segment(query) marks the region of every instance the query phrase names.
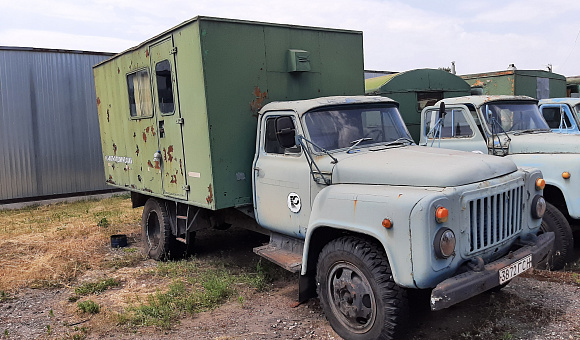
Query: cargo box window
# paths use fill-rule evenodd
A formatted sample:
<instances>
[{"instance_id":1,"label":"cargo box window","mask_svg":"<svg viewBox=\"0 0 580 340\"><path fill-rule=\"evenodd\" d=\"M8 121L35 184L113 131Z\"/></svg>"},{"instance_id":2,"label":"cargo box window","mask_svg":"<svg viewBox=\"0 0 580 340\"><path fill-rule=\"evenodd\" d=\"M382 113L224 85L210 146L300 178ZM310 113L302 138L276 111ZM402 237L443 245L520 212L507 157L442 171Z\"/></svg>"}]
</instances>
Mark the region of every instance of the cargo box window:
<instances>
[{"instance_id":1,"label":"cargo box window","mask_svg":"<svg viewBox=\"0 0 580 340\"><path fill-rule=\"evenodd\" d=\"M169 60L164 60L156 64L155 68L157 87L157 91L159 107L161 113L165 114L174 113L174 100L172 87L171 70L171 66Z\"/></svg>"},{"instance_id":2,"label":"cargo box window","mask_svg":"<svg viewBox=\"0 0 580 340\"><path fill-rule=\"evenodd\" d=\"M152 97L148 70L144 69L127 75L127 81L129 100L130 113L131 117L151 117L153 112L152 107Z\"/></svg>"}]
</instances>

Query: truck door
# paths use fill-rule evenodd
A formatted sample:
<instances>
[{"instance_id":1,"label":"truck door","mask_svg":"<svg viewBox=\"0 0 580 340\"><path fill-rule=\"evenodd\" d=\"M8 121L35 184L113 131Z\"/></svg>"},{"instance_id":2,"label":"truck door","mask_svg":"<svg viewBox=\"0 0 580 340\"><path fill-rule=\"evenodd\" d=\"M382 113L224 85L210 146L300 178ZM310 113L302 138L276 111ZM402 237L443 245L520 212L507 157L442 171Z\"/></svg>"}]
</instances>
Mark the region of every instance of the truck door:
<instances>
[{"instance_id":1,"label":"truck door","mask_svg":"<svg viewBox=\"0 0 580 340\"><path fill-rule=\"evenodd\" d=\"M174 46L172 36L162 41L150 46L150 62L153 80L154 104L155 114L157 123L159 150L161 154L161 170L163 190L164 194L180 198L187 199L188 189L186 179L186 173L183 146L182 129L183 121L180 110L175 61L177 50Z\"/></svg>"},{"instance_id":2,"label":"truck door","mask_svg":"<svg viewBox=\"0 0 580 340\"><path fill-rule=\"evenodd\" d=\"M267 112L260 122L258 145L254 162L254 206L256 219L260 225L267 228L280 233L304 239L311 211L310 186L312 181L308 164L303 151L298 148L285 149L278 143L275 132L275 118L285 115L277 111L274 115ZM295 120L293 125L298 126Z\"/></svg>"},{"instance_id":3,"label":"truck door","mask_svg":"<svg viewBox=\"0 0 580 340\"><path fill-rule=\"evenodd\" d=\"M444 117L440 117L439 111L439 107L428 107L423 110L421 116L421 129L420 145L453 149L471 152L480 152L488 155L487 146L483 134L483 128L480 128L466 106L447 106Z\"/></svg>"}]
</instances>

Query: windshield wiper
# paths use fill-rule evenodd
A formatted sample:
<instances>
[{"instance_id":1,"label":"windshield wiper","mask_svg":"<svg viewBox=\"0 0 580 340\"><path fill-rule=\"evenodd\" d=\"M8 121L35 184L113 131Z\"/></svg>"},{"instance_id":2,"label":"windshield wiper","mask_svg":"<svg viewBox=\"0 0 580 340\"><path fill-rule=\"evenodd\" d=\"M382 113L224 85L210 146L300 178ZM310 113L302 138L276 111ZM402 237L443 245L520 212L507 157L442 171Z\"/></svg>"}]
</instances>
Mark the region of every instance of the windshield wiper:
<instances>
[{"instance_id":1,"label":"windshield wiper","mask_svg":"<svg viewBox=\"0 0 580 340\"><path fill-rule=\"evenodd\" d=\"M552 130L546 129L524 129L526 130L513 131L513 134L516 135L534 133L542 133L549 132Z\"/></svg>"},{"instance_id":2,"label":"windshield wiper","mask_svg":"<svg viewBox=\"0 0 580 340\"><path fill-rule=\"evenodd\" d=\"M414 142L412 139L405 137L400 137L393 141L389 142L383 146L387 146L399 144L403 144L403 142L409 142L410 144L414 144Z\"/></svg>"},{"instance_id":3,"label":"windshield wiper","mask_svg":"<svg viewBox=\"0 0 580 340\"><path fill-rule=\"evenodd\" d=\"M346 152L347 153L351 153L352 150L359 144L364 141L368 141L373 140L373 138L367 137L362 137L364 138L357 139L350 142L350 144L352 144Z\"/></svg>"}]
</instances>

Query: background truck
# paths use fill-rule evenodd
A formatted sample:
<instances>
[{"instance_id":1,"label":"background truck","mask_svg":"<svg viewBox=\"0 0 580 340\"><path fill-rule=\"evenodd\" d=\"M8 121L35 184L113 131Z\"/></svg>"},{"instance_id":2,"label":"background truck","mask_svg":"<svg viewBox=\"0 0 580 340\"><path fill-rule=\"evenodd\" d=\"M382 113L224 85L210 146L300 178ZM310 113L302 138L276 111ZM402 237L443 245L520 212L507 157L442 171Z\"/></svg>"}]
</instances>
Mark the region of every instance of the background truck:
<instances>
[{"instance_id":1,"label":"background truck","mask_svg":"<svg viewBox=\"0 0 580 340\"><path fill-rule=\"evenodd\" d=\"M318 295L332 327L345 339L392 339L400 332L408 314L407 289L432 289L431 306L436 311L502 284L544 259L553 243L553 233L537 236L545 206L541 173L535 169L518 169L512 161L483 155L415 147L400 116L396 102L388 98L339 95L364 93L362 35L356 32L197 17L95 66L94 73L107 183L131 191L133 207L144 206L142 220L144 252L154 259L163 260L189 252L197 231L212 227L223 229L249 215L256 221L242 225L270 235L270 242L253 251L300 275L299 300Z\"/></svg>"},{"instance_id":2,"label":"background truck","mask_svg":"<svg viewBox=\"0 0 580 340\"><path fill-rule=\"evenodd\" d=\"M422 132L420 145L424 145L503 156L512 160L519 166L524 167L529 166L538 168L542 171L546 184L544 195L548 203L541 230L555 232L554 250L549 262L551 269L562 269L571 258L574 244L572 231L569 221L575 224L580 217L580 180L574 171L580 167L580 138L576 136L551 133L550 128L538 110L536 99L525 96L466 96L440 100L435 106L425 108L422 113ZM441 104L444 104L445 115L441 115Z\"/></svg>"},{"instance_id":3,"label":"background truck","mask_svg":"<svg viewBox=\"0 0 580 340\"><path fill-rule=\"evenodd\" d=\"M580 98L551 98L549 99L542 99L539 103L541 113L551 130L556 133L575 134L580 134Z\"/></svg>"}]
</instances>

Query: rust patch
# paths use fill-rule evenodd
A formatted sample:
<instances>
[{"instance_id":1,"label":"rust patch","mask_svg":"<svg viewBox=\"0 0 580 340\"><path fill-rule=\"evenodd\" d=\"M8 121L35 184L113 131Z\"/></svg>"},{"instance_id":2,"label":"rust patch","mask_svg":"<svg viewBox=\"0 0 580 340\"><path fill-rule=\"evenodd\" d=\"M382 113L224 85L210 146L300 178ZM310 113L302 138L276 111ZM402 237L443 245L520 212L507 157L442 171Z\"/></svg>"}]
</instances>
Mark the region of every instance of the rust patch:
<instances>
[{"instance_id":1,"label":"rust patch","mask_svg":"<svg viewBox=\"0 0 580 340\"><path fill-rule=\"evenodd\" d=\"M114 155L116 156L117 152L117 147L115 143L114 142L112 146L113 146Z\"/></svg>"},{"instance_id":2,"label":"rust patch","mask_svg":"<svg viewBox=\"0 0 580 340\"><path fill-rule=\"evenodd\" d=\"M472 86L483 86L481 87L485 86L485 83L482 81L478 79Z\"/></svg>"},{"instance_id":3,"label":"rust patch","mask_svg":"<svg viewBox=\"0 0 580 340\"><path fill-rule=\"evenodd\" d=\"M118 66L118 74L120 74L120 68Z\"/></svg>"},{"instance_id":4,"label":"rust patch","mask_svg":"<svg viewBox=\"0 0 580 340\"><path fill-rule=\"evenodd\" d=\"M358 200L355 199L354 202L354 211L356 214L356 209Z\"/></svg>"},{"instance_id":5,"label":"rust patch","mask_svg":"<svg viewBox=\"0 0 580 340\"><path fill-rule=\"evenodd\" d=\"M149 50L147 49L146 48L145 53L146 57L149 57Z\"/></svg>"},{"instance_id":6,"label":"rust patch","mask_svg":"<svg viewBox=\"0 0 580 340\"><path fill-rule=\"evenodd\" d=\"M153 168L154 168L153 164L152 164L151 160L148 160L147 165L148 163L148 167Z\"/></svg>"},{"instance_id":7,"label":"rust patch","mask_svg":"<svg viewBox=\"0 0 580 340\"><path fill-rule=\"evenodd\" d=\"M107 109L107 122L110 122L110 116L109 109Z\"/></svg>"},{"instance_id":8,"label":"rust patch","mask_svg":"<svg viewBox=\"0 0 580 340\"><path fill-rule=\"evenodd\" d=\"M258 111L263 107L265 101L268 97L268 93L267 91L263 92L262 93L260 89L257 85L254 89L253 94L256 98L250 103L250 107L255 116L257 116Z\"/></svg>"},{"instance_id":9,"label":"rust patch","mask_svg":"<svg viewBox=\"0 0 580 340\"><path fill-rule=\"evenodd\" d=\"M159 161L155 161L155 167L153 168L157 169L160 169L160 162Z\"/></svg>"},{"instance_id":10,"label":"rust patch","mask_svg":"<svg viewBox=\"0 0 580 340\"><path fill-rule=\"evenodd\" d=\"M135 152L138 157L139 155L139 151L140 153L139 147L140 146L136 145L136 151Z\"/></svg>"},{"instance_id":11,"label":"rust patch","mask_svg":"<svg viewBox=\"0 0 580 340\"><path fill-rule=\"evenodd\" d=\"M182 164L182 160L180 159L179 163L181 175L183 176L184 174Z\"/></svg>"},{"instance_id":12,"label":"rust patch","mask_svg":"<svg viewBox=\"0 0 580 340\"><path fill-rule=\"evenodd\" d=\"M175 184L177 184L177 179L176 175L171 175L171 179L170 183Z\"/></svg>"},{"instance_id":13,"label":"rust patch","mask_svg":"<svg viewBox=\"0 0 580 340\"><path fill-rule=\"evenodd\" d=\"M211 204L213 201L213 196L212 187L211 183L208 187L209 194L206 198L206 202L209 204Z\"/></svg>"},{"instance_id":14,"label":"rust patch","mask_svg":"<svg viewBox=\"0 0 580 340\"><path fill-rule=\"evenodd\" d=\"M152 136L155 136L156 134L154 127L155 126L151 126L151 130Z\"/></svg>"},{"instance_id":15,"label":"rust patch","mask_svg":"<svg viewBox=\"0 0 580 340\"><path fill-rule=\"evenodd\" d=\"M166 159L170 162L172 162L173 158L173 155L172 154L174 150L173 145L170 145L168 148L167 152L168 158Z\"/></svg>"},{"instance_id":16,"label":"rust patch","mask_svg":"<svg viewBox=\"0 0 580 340\"><path fill-rule=\"evenodd\" d=\"M149 125L148 128L147 126L145 131L147 132L145 133L149 133L150 129Z\"/></svg>"},{"instance_id":17,"label":"rust patch","mask_svg":"<svg viewBox=\"0 0 580 340\"><path fill-rule=\"evenodd\" d=\"M165 148L163 148L163 150L162 150L164 155L163 158L164 156L164 161L167 162L167 152Z\"/></svg>"},{"instance_id":18,"label":"rust patch","mask_svg":"<svg viewBox=\"0 0 580 340\"><path fill-rule=\"evenodd\" d=\"M131 188L136 189L136 186L133 184L131 184Z\"/></svg>"},{"instance_id":19,"label":"rust patch","mask_svg":"<svg viewBox=\"0 0 580 340\"><path fill-rule=\"evenodd\" d=\"M147 142L147 136L145 132L143 132L143 138L144 142Z\"/></svg>"},{"instance_id":20,"label":"rust patch","mask_svg":"<svg viewBox=\"0 0 580 340\"><path fill-rule=\"evenodd\" d=\"M101 102L100 99L100 97L97 97L97 105L99 106Z\"/></svg>"}]
</instances>

